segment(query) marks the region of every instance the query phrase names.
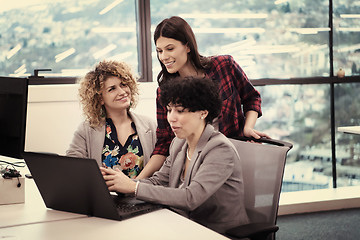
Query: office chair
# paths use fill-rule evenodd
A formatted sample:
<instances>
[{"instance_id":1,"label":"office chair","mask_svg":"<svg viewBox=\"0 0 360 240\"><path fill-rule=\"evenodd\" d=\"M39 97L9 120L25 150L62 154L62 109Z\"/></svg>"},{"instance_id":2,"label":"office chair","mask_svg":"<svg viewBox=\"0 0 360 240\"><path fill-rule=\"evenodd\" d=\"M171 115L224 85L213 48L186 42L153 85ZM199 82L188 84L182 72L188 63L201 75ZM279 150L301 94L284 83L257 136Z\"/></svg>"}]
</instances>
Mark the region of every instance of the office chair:
<instances>
[{"instance_id":1,"label":"office chair","mask_svg":"<svg viewBox=\"0 0 360 240\"><path fill-rule=\"evenodd\" d=\"M250 222L249 224L243 225L227 230L225 235L233 239L240 239L245 238L253 240L271 240L275 239L275 232L279 229L276 223L282 182L284 169L287 153L292 147L291 143L278 140L261 138L260 140L241 137L230 139L237 149L239 154L242 167L245 197L245 206ZM248 142L249 139L263 144Z\"/></svg>"}]
</instances>

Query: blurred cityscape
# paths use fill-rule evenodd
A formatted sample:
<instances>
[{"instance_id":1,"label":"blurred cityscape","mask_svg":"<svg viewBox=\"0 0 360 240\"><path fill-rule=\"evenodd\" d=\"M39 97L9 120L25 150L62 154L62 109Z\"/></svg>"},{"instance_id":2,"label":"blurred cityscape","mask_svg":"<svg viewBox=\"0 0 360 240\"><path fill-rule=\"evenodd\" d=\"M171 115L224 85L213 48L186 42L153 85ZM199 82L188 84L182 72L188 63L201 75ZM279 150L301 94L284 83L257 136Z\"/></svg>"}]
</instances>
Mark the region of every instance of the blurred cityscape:
<instances>
[{"instance_id":1,"label":"blurred cityscape","mask_svg":"<svg viewBox=\"0 0 360 240\"><path fill-rule=\"evenodd\" d=\"M31 75L34 69L52 69L53 76L78 76L82 75L97 62L104 58L108 58L126 61L137 71L138 66L137 33L134 1L123 1L118 9L105 9L113 1L83 1L36 1L35 5L24 6L0 12L0 75L26 76Z\"/></svg>"},{"instance_id":2,"label":"blurred cityscape","mask_svg":"<svg viewBox=\"0 0 360 240\"><path fill-rule=\"evenodd\" d=\"M328 188L333 186L330 120L330 108L329 85L313 84L309 85L282 85L257 87L262 96L263 116L257 121L257 128L269 134L272 138L284 140L293 143L294 147L289 153L285 169L283 185L283 191L293 191ZM337 187L360 185L360 135L336 132L336 157ZM355 125L360 126L360 97L358 93L360 89L360 83L345 83L335 85L335 121L337 127Z\"/></svg>"}]
</instances>

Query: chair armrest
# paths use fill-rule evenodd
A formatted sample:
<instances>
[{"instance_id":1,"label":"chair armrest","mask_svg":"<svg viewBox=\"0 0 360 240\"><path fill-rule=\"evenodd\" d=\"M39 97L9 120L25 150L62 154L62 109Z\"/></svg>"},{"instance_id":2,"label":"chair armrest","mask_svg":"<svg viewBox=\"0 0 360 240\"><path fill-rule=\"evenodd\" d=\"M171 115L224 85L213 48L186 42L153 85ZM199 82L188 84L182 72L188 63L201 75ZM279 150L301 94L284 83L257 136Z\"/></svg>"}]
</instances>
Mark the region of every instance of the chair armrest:
<instances>
[{"instance_id":1,"label":"chair armrest","mask_svg":"<svg viewBox=\"0 0 360 240\"><path fill-rule=\"evenodd\" d=\"M244 225L238 226L230 229L225 232L226 236L240 238L238 239L245 238L250 238L251 240L255 240L266 239L269 234L274 233L278 231L279 227L270 223L250 223Z\"/></svg>"},{"instance_id":2,"label":"chair armrest","mask_svg":"<svg viewBox=\"0 0 360 240\"><path fill-rule=\"evenodd\" d=\"M265 143L273 145L281 146L285 146L289 148L290 150L293 146L293 144L292 143L280 140L268 138L262 137L258 139L257 139L253 137L238 136L234 137L230 137L237 140L246 141L252 141L260 143Z\"/></svg>"}]
</instances>

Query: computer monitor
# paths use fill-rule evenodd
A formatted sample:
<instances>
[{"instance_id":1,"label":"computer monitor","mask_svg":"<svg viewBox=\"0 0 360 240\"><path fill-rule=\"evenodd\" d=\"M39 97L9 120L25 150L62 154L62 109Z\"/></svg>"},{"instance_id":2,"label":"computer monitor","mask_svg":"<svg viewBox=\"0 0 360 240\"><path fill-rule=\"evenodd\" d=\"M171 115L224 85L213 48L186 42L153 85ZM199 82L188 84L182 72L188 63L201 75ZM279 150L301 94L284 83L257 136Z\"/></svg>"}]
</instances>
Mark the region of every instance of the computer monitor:
<instances>
[{"instance_id":1,"label":"computer monitor","mask_svg":"<svg viewBox=\"0 0 360 240\"><path fill-rule=\"evenodd\" d=\"M13 158L22 159L25 146L25 138L28 95L28 78L0 77L0 161L2 156Z\"/></svg>"}]
</instances>

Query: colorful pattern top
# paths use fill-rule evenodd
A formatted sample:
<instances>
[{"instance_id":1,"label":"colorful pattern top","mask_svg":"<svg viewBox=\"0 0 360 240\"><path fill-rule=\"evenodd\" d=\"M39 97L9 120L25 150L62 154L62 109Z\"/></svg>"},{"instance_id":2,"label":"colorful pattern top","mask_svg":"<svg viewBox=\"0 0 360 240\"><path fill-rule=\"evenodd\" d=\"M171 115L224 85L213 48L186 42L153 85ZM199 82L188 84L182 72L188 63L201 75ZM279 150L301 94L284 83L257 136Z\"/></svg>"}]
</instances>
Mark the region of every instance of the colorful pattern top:
<instances>
[{"instance_id":1,"label":"colorful pattern top","mask_svg":"<svg viewBox=\"0 0 360 240\"><path fill-rule=\"evenodd\" d=\"M135 132L129 136L124 146L122 146L117 137L116 129L111 119L107 117L106 121L105 134L105 138L102 155L102 161L104 166L115 169L118 168L126 175L131 178L134 178L139 175L144 166L144 159L143 152L140 140L137 134L136 128L134 123L132 121L131 125Z\"/></svg>"},{"instance_id":2,"label":"colorful pattern top","mask_svg":"<svg viewBox=\"0 0 360 240\"><path fill-rule=\"evenodd\" d=\"M220 92L220 96L223 101L221 112L218 118L219 131L228 137L237 136L242 136L245 120L244 112L245 113L250 110L258 112L258 117L262 116L261 105L261 98L260 94L253 86L242 69L235 61L232 56L228 55L212 56L210 67L205 69L206 77L213 79L219 83ZM169 155L169 147L174 135L167 121L167 113L166 108L161 105L159 101L160 95L160 88L158 88L156 101L157 119L158 126L156 134L157 134L157 142L153 154L158 154L166 156Z\"/></svg>"}]
</instances>

